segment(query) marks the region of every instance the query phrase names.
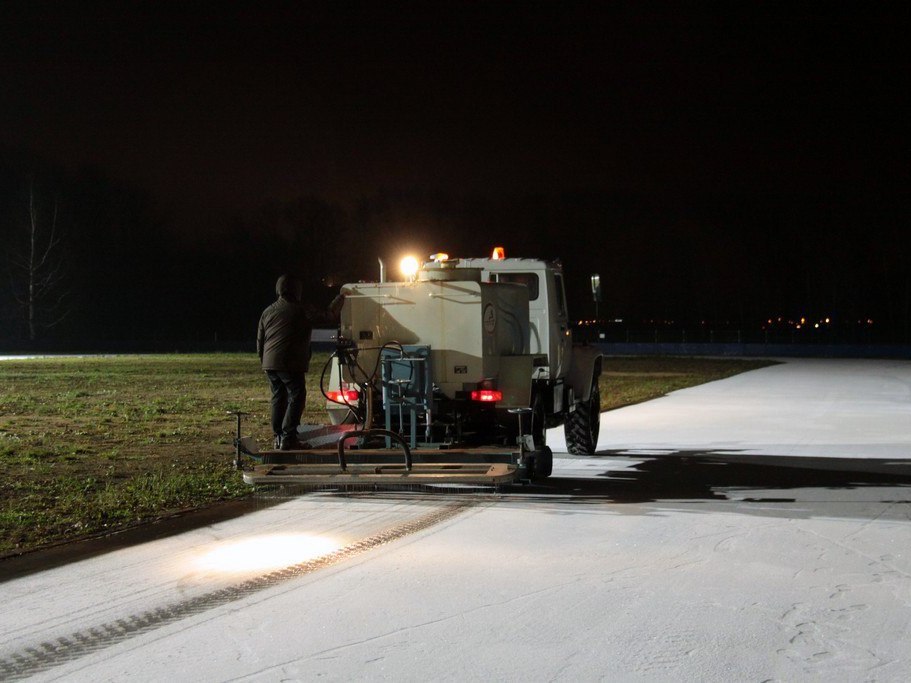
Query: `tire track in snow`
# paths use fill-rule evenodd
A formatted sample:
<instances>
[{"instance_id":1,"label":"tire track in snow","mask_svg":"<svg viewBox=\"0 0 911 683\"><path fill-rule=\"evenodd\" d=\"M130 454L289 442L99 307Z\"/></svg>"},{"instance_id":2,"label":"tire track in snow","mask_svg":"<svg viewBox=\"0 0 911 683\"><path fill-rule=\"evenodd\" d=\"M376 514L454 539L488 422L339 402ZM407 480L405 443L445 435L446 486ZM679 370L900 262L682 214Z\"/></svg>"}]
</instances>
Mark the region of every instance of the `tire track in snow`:
<instances>
[{"instance_id":1,"label":"tire track in snow","mask_svg":"<svg viewBox=\"0 0 911 683\"><path fill-rule=\"evenodd\" d=\"M320 557L264 574L227 587L166 606L125 617L80 630L69 635L21 649L0 659L0 680L19 680L53 668L94 652L198 614L230 603L285 582L343 562L375 548L449 520L485 499L466 497L431 512L393 526Z\"/></svg>"}]
</instances>

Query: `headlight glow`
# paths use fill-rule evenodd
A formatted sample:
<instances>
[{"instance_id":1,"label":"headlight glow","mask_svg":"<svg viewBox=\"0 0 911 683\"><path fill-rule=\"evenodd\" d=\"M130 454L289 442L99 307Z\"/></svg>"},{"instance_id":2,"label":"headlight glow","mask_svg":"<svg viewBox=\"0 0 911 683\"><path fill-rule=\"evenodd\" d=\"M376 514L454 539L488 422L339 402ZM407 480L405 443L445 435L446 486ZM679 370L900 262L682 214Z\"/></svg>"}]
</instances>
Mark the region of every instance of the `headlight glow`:
<instances>
[{"instance_id":1,"label":"headlight glow","mask_svg":"<svg viewBox=\"0 0 911 683\"><path fill-rule=\"evenodd\" d=\"M199 569L218 572L233 573L274 570L295 565L332 552L340 547L337 542L327 538L302 534L274 534L235 541L230 541L219 545L198 559L197 564Z\"/></svg>"}]
</instances>

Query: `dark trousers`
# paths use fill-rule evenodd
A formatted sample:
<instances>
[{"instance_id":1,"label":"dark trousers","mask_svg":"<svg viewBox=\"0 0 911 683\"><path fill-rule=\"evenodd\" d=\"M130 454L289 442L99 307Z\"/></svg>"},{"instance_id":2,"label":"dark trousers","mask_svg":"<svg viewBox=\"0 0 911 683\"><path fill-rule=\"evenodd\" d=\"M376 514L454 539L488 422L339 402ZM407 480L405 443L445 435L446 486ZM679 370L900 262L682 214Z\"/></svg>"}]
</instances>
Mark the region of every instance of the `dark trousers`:
<instances>
[{"instance_id":1,"label":"dark trousers","mask_svg":"<svg viewBox=\"0 0 911 683\"><path fill-rule=\"evenodd\" d=\"M273 435L284 437L296 436L306 401L305 372L281 372L267 369L266 373L271 386L271 422Z\"/></svg>"}]
</instances>

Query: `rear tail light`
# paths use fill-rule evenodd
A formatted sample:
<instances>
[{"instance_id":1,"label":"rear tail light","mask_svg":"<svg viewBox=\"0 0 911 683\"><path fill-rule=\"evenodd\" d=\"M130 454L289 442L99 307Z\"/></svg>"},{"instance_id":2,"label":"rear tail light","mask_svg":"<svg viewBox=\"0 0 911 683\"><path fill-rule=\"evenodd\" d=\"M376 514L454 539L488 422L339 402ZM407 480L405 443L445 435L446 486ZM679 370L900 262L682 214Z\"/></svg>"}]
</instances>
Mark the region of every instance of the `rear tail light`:
<instances>
[{"instance_id":1,"label":"rear tail light","mask_svg":"<svg viewBox=\"0 0 911 683\"><path fill-rule=\"evenodd\" d=\"M359 394L357 390L351 389L345 389L338 391L334 390L325 392L330 400L342 403L349 403L356 402L359 398Z\"/></svg>"},{"instance_id":2,"label":"rear tail light","mask_svg":"<svg viewBox=\"0 0 911 683\"><path fill-rule=\"evenodd\" d=\"M498 390L485 389L481 390L476 390L471 392L471 400L475 401L491 403L501 401L503 397L502 392Z\"/></svg>"}]
</instances>

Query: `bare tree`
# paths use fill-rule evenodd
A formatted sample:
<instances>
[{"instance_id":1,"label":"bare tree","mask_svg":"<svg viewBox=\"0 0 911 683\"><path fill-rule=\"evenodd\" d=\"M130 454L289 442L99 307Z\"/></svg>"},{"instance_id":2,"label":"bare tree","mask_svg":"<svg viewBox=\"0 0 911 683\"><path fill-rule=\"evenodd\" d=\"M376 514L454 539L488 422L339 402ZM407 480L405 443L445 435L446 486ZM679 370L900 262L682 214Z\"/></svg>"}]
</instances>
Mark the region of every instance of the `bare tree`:
<instances>
[{"instance_id":1,"label":"bare tree","mask_svg":"<svg viewBox=\"0 0 911 683\"><path fill-rule=\"evenodd\" d=\"M64 286L64 261L61 246L63 237L58 230L58 206L55 199L49 218L44 218L43 212L38 208L33 181L29 184L27 238L24 248L10 256L9 263L13 294L23 311L30 341L36 341L41 330L50 329L64 320L70 312L67 302L69 292Z\"/></svg>"}]
</instances>

